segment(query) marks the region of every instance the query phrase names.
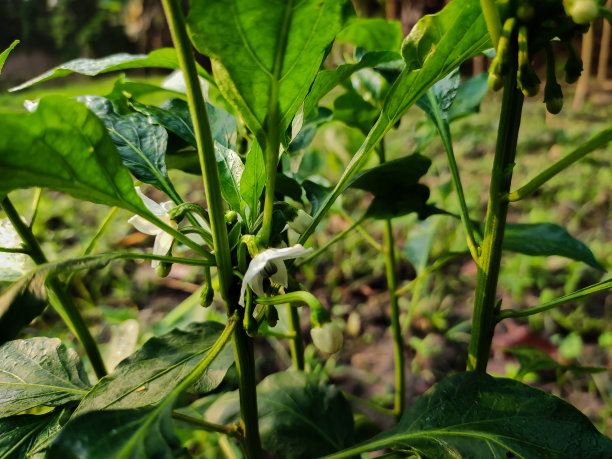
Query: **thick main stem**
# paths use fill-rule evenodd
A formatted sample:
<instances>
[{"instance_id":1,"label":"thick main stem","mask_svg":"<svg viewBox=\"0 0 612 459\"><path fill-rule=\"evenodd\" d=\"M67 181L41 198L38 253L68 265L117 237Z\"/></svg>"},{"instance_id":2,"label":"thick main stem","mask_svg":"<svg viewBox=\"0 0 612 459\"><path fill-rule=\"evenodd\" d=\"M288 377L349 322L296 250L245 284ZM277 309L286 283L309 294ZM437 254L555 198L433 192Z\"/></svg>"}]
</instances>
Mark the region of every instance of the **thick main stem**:
<instances>
[{"instance_id":1,"label":"thick main stem","mask_svg":"<svg viewBox=\"0 0 612 459\"><path fill-rule=\"evenodd\" d=\"M105 366L98 347L87 326L74 301L60 281L55 278L51 278L46 283L50 296L53 305L64 321L75 335L83 347L98 378L104 377L107 373ZM16 231L28 249L28 253L34 262L39 265L48 262L47 258L31 230L22 220L7 196L2 202L1 205Z\"/></svg>"},{"instance_id":2,"label":"thick main stem","mask_svg":"<svg viewBox=\"0 0 612 459\"><path fill-rule=\"evenodd\" d=\"M506 196L510 189L524 97L517 88L516 73L516 63L510 69L505 82L496 148L492 171L487 213L478 272L471 337L469 346L468 369L480 372L486 372L493 333L496 321L496 296L502 251L502 247L508 207Z\"/></svg>"},{"instance_id":3,"label":"thick main stem","mask_svg":"<svg viewBox=\"0 0 612 459\"><path fill-rule=\"evenodd\" d=\"M239 390L240 406L241 424L244 434L244 450L247 459L258 459L263 458L258 426L258 417L256 393L255 367L253 345L253 341L246 333L243 327L237 326L232 338L236 365L239 381ZM238 308L237 312L242 315L245 311ZM238 323L242 324L243 318L239 317Z\"/></svg>"}]
</instances>

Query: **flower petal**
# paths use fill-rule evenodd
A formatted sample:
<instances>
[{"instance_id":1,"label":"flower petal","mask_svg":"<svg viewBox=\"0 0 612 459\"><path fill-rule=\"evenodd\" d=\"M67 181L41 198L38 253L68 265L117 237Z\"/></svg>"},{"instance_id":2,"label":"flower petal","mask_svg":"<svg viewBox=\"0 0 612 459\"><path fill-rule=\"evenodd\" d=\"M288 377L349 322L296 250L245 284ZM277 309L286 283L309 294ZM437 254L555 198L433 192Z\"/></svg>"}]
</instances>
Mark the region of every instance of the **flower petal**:
<instances>
[{"instance_id":1,"label":"flower petal","mask_svg":"<svg viewBox=\"0 0 612 459\"><path fill-rule=\"evenodd\" d=\"M137 230L145 234L155 236L161 233L163 231L148 221L137 215L135 215L129 219L128 223L132 224Z\"/></svg>"},{"instance_id":2,"label":"flower petal","mask_svg":"<svg viewBox=\"0 0 612 459\"><path fill-rule=\"evenodd\" d=\"M171 248L173 243L174 237L164 232L159 233L155 240L153 250L153 254L163 256L167 255ZM159 260L152 260L152 267L154 268L158 266L160 262Z\"/></svg>"},{"instance_id":3,"label":"flower petal","mask_svg":"<svg viewBox=\"0 0 612 459\"><path fill-rule=\"evenodd\" d=\"M284 287L288 287L288 276L287 269L283 260L272 260L271 262L276 268L276 272L270 276L270 280Z\"/></svg>"},{"instance_id":4,"label":"flower petal","mask_svg":"<svg viewBox=\"0 0 612 459\"><path fill-rule=\"evenodd\" d=\"M159 217L164 217L167 213L167 211L155 201L149 198L142 192L140 187L138 185L135 189L137 193L141 198L146 208L150 211L155 215Z\"/></svg>"}]
</instances>

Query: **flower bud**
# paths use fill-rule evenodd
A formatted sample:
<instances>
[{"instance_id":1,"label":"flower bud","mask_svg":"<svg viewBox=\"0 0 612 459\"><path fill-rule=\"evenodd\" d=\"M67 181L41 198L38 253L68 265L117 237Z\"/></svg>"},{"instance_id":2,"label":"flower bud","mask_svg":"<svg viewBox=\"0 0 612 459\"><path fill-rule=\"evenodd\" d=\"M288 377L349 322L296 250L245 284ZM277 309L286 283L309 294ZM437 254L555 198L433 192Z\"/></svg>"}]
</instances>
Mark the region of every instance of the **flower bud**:
<instances>
[{"instance_id":1,"label":"flower bud","mask_svg":"<svg viewBox=\"0 0 612 459\"><path fill-rule=\"evenodd\" d=\"M154 267L154 269L158 277L164 278L168 276L172 268L172 263L164 262L162 261Z\"/></svg>"},{"instance_id":2,"label":"flower bud","mask_svg":"<svg viewBox=\"0 0 612 459\"><path fill-rule=\"evenodd\" d=\"M311 328L311 337L314 345L320 350L329 354L332 354L338 352L342 346L343 342L343 336L339 327L335 324L331 322L325 322L322 326Z\"/></svg>"},{"instance_id":3,"label":"flower bud","mask_svg":"<svg viewBox=\"0 0 612 459\"><path fill-rule=\"evenodd\" d=\"M206 308L212 305L214 297L214 291L210 283L206 282L204 285L200 295L200 305L205 308Z\"/></svg>"},{"instance_id":4,"label":"flower bud","mask_svg":"<svg viewBox=\"0 0 612 459\"><path fill-rule=\"evenodd\" d=\"M594 20L599 15L599 6L597 0L564 0L563 3L566 12L576 24L587 24Z\"/></svg>"}]
</instances>

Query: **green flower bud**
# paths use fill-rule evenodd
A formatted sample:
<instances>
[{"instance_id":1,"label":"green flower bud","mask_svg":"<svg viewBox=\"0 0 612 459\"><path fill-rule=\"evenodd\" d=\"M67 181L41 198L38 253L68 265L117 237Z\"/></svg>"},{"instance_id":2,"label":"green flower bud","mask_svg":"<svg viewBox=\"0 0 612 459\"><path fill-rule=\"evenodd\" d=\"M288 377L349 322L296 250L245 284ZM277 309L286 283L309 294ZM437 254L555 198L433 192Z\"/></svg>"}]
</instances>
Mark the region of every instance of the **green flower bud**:
<instances>
[{"instance_id":1,"label":"green flower bud","mask_svg":"<svg viewBox=\"0 0 612 459\"><path fill-rule=\"evenodd\" d=\"M516 19L512 17L507 19L504 23L496 52L498 52L490 65L488 82L489 86L492 90L496 91L502 88L504 83L503 76L507 75L510 64L510 55L511 49L510 42L514 28L516 23Z\"/></svg>"},{"instance_id":2,"label":"green flower bud","mask_svg":"<svg viewBox=\"0 0 612 459\"><path fill-rule=\"evenodd\" d=\"M526 97L534 97L539 91L540 81L537 75L531 66L528 51L528 42L527 27L523 25L519 27L518 40L518 61L519 67L517 75L518 85L521 90Z\"/></svg>"},{"instance_id":3,"label":"green flower bud","mask_svg":"<svg viewBox=\"0 0 612 459\"><path fill-rule=\"evenodd\" d=\"M489 71L488 81L488 85L491 90L496 91L500 90L503 87L504 83L504 77L501 75L497 73L493 73Z\"/></svg>"},{"instance_id":4,"label":"green flower bud","mask_svg":"<svg viewBox=\"0 0 612 459\"><path fill-rule=\"evenodd\" d=\"M269 327L274 327L278 323L279 317L278 311L274 305L269 305L266 307L265 314L265 318L267 323Z\"/></svg>"},{"instance_id":5,"label":"green flower bud","mask_svg":"<svg viewBox=\"0 0 612 459\"><path fill-rule=\"evenodd\" d=\"M206 282L203 287L200 297L200 305L205 308L206 308L212 305L214 297L214 291L211 285L207 282Z\"/></svg>"},{"instance_id":6,"label":"green flower bud","mask_svg":"<svg viewBox=\"0 0 612 459\"><path fill-rule=\"evenodd\" d=\"M168 276L172 268L172 263L162 261L154 267L156 273L159 277L164 278Z\"/></svg>"},{"instance_id":7,"label":"green flower bud","mask_svg":"<svg viewBox=\"0 0 612 459\"><path fill-rule=\"evenodd\" d=\"M238 215L235 211L231 210L225 213L225 221L227 225L231 225L235 224L238 220Z\"/></svg>"},{"instance_id":8,"label":"green flower bud","mask_svg":"<svg viewBox=\"0 0 612 459\"><path fill-rule=\"evenodd\" d=\"M547 111L552 114L558 114L561 110L563 106L563 95L561 87L556 80L554 54L550 42L546 47L547 66L546 79L546 84L544 94L544 102L546 105Z\"/></svg>"},{"instance_id":9,"label":"green flower bud","mask_svg":"<svg viewBox=\"0 0 612 459\"><path fill-rule=\"evenodd\" d=\"M519 0L519 4L516 11L516 15L521 21L526 22L530 22L534 18L535 12L535 8L532 4L533 2L526 0Z\"/></svg>"},{"instance_id":10,"label":"green flower bud","mask_svg":"<svg viewBox=\"0 0 612 459\"><path fill-rule=\"evenodd\" d=\"M599 3L595 0L564 0L563 5L567 14L569 15L576 24L587 24L594 20L599 15Z\"/></svg>"},{"instance_id":11,"label":"green flower bud","mask_svg":"<svg viewBox=\"0 0 612 459\"><path fill-rule=\"evenodd\" d=\"M327 322L322 325L311 329L311 337L314 345L320 350L329 354L333 354L339 351L343 343L343 337L342 332L338 326L331 322Z\"/></svg>"}]
</instances>

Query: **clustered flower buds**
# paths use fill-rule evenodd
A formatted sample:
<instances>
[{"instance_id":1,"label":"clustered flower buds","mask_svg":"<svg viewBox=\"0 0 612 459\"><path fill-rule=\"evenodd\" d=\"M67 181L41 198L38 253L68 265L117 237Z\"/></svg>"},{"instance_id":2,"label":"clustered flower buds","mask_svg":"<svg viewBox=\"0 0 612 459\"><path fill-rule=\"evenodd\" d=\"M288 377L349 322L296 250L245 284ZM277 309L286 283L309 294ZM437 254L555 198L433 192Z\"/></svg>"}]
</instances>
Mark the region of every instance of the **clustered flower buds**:
<instances>
[{"instance_id":1,"label":"clustered flower buds","mask_svg":"<svg viewBox=\"0 0 612 459\"><path fill-rule=\"evenodd\" d=\"M600 14L600 6L598 0L541 0L537 2L526 0L499 0L500 14L504 21L497 49L497 54L493 61L489 70L489 87L496 91L503 87L505 79L511 68L516 68L518 87L526 97L533 97L539 92L540 80L531 64L534 55L542 49L547 49L547 67L544 100L547 110L553 114L559 113L563 105L563 96L561 87L556 80L554 55L551 42L559 37L568 50L568 57L565 67L566 82L570 84L578 79L582 71L583 64L572 43L575 33L585 33L588 28L588 24Z\"/></svg>"}]
</instances>

